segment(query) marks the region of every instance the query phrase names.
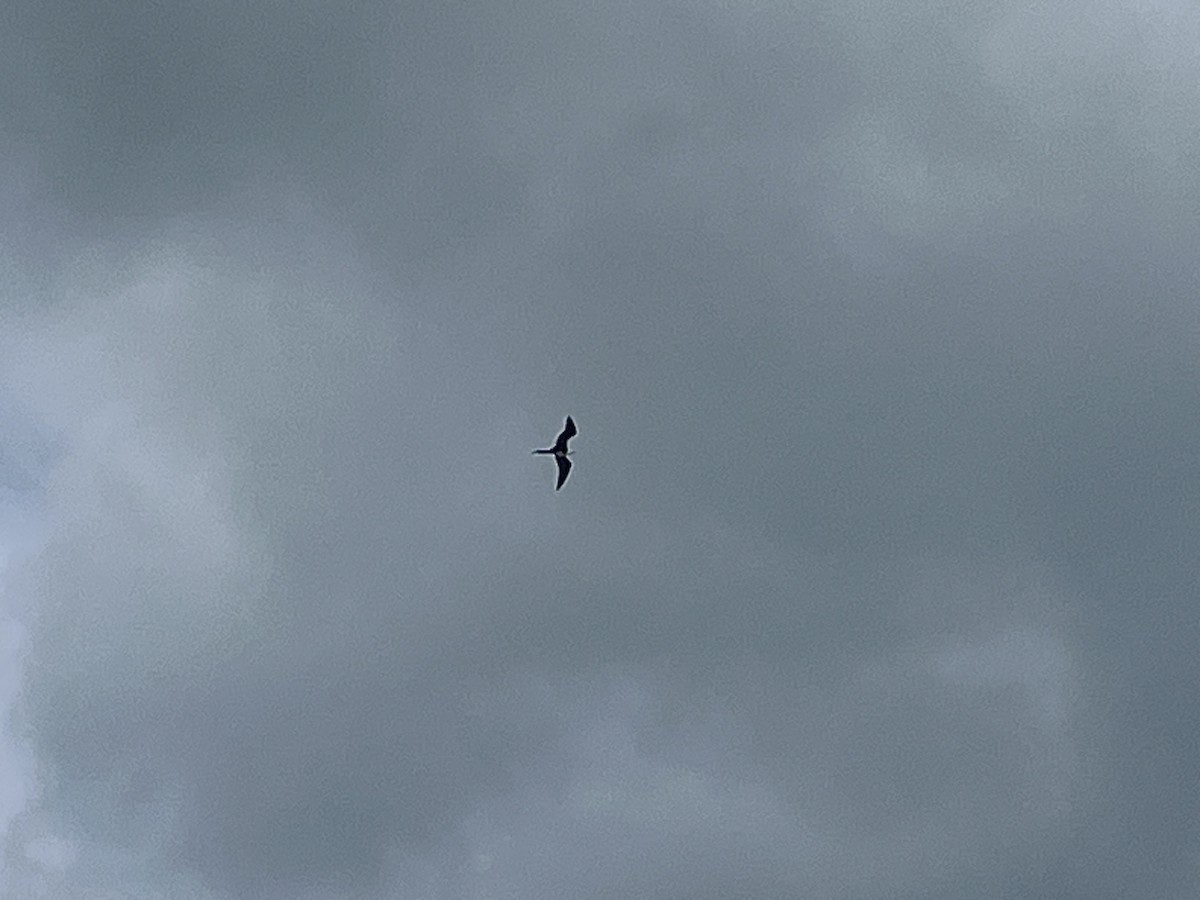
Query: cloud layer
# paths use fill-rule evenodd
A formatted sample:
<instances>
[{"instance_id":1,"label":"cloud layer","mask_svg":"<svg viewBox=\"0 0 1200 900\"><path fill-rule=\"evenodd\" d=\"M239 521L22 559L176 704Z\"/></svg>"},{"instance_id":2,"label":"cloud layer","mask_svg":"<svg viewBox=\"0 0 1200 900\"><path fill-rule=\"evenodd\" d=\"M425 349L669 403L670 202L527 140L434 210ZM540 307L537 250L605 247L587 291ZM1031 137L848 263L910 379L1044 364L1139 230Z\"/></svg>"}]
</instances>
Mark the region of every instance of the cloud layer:
<instances>
[{"instance_id":1,"label":"cloud layer","mask_svg":"<svg viewBox=\"0 0 1200 900\"><path fill-rule=\"evenodd\" d=\"M6 127L0 138L7 303L0 332L5 606L20 655L0 683L11 712L0 797L6 890L25 897L343 898L1190 897L1196 889L1195 637L1200 505L1193 479L1200 433L1194 143L1196 13L1183 5L992 4L950 12L935 4L620 4L573 11L542 3L417 6L215 2L205 6L16 4L3 37ZM550 464L527 453L553 437L567 412L579 423L573 479L556 495Z\"/></svg>"}]
</instances>

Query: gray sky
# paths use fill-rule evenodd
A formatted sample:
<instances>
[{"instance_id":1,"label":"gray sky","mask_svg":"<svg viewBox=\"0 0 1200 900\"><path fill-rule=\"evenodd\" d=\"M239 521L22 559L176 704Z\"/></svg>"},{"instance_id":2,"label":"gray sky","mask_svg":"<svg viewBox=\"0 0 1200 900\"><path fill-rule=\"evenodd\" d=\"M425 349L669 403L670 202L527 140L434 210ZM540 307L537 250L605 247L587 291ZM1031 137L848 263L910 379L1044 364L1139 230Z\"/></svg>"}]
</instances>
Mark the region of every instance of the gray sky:
<instances>
[{"instance_id":1,"label":"gray sky","mask_svg":"<svg viewBox=\"0 0 1200 900\"><path fill-rule=\"evenodd\" d=\"M0 547L3 551L0 800L5 897L227 900L570 898L896 900L1200 897L1200 562L1200 271L1200 11L1182 0L943 3L327 3L310 0L91 3L13 0L0 27L0 265ZM551 441L569 412L579 425L572 479L556 494L551 463L528 452Z\"/></svg>"}]
</instances>

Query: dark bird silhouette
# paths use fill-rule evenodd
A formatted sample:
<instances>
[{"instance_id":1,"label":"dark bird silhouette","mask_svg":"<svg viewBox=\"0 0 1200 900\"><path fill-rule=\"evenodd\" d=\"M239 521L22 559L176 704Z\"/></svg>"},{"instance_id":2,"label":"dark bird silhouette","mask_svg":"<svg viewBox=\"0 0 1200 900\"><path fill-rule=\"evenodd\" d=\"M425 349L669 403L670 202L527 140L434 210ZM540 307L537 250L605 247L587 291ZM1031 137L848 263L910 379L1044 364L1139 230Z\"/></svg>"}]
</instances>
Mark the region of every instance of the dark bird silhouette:
<instances>
[{"instance_id":1,"label":"dark bird silhouette","mask_svg":"<svg viewBox=\"0 0 1200 900\"><path fill-rule=\"evenodd\" d=\"M558 474L556 490L561 488L568 476L572 464L568 457L569 452L567 448L568 441L578 433L571 416L567 416L564 427L551 448L534 450L532 454L542 454L553 455L558 467Z\"/></svg>"}]
</instances>

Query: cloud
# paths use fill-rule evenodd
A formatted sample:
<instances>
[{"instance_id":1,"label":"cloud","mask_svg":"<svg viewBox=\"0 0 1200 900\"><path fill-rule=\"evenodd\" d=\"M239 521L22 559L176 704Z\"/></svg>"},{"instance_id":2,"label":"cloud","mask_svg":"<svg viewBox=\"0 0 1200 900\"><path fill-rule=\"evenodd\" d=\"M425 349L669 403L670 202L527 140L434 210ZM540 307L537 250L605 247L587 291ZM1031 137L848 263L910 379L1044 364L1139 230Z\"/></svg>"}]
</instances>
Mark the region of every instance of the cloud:
<instances>
[{"instance_id":1,"label":"cloud","mask_svg":"<svg viewBox=\"0 0 1200 900\"><path fill-rule=\"evenodd\" d=\"M0 195L13 201L0 369L7 611L24 631L13 745L4 756L7 888L32 897L744 897L1179 896L1194 883L1192 643L1197 521L1188 479L1197 439L1194 176L1188 164L1189 11L1002 4L949 14L933 5L617 5L569 12L541 3L436 8L217 3L198 9L19 7L4 38L11 129L0 142ZM579 424L573 480L559 494L529 450L551 438L568 412Z\"/></svg>"}]
</instances>

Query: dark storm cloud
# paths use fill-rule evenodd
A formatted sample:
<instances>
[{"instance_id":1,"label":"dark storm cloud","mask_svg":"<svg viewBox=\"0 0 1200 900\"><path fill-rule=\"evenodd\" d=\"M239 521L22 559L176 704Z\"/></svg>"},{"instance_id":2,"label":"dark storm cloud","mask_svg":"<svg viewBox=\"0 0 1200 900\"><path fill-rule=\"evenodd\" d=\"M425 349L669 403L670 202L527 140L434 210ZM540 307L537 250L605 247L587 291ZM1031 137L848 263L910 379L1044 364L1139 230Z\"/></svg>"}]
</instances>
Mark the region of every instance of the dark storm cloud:
<instances>
[{"instance_id":1,"label":"dark storm cloud","mask_svg":"<svg viewBox=\"0 0 1200 900\"><path fill-rule=\"evenodd\" d=\"M3 339L7 400L33 423L11 455L40 473L36 503L45 544L8 574L9 604L28 626L23 705L41 790L8 834L9 885L28 894L279 896L877 897L1178 896L1193 878L1196 708L1184 686L1193 682L1198 500L1188 481L1197 441L1194 173L1188 168L1195 67L1180 40L1191 13L996 4L951 14L933 5L622 5L573 10L541 4L425 5L219 4L19 6L9 12L5 192L25 204ZM575 472L559 496L530 456L571 412L579 424Z\"/></svg>"}]
</instances>

